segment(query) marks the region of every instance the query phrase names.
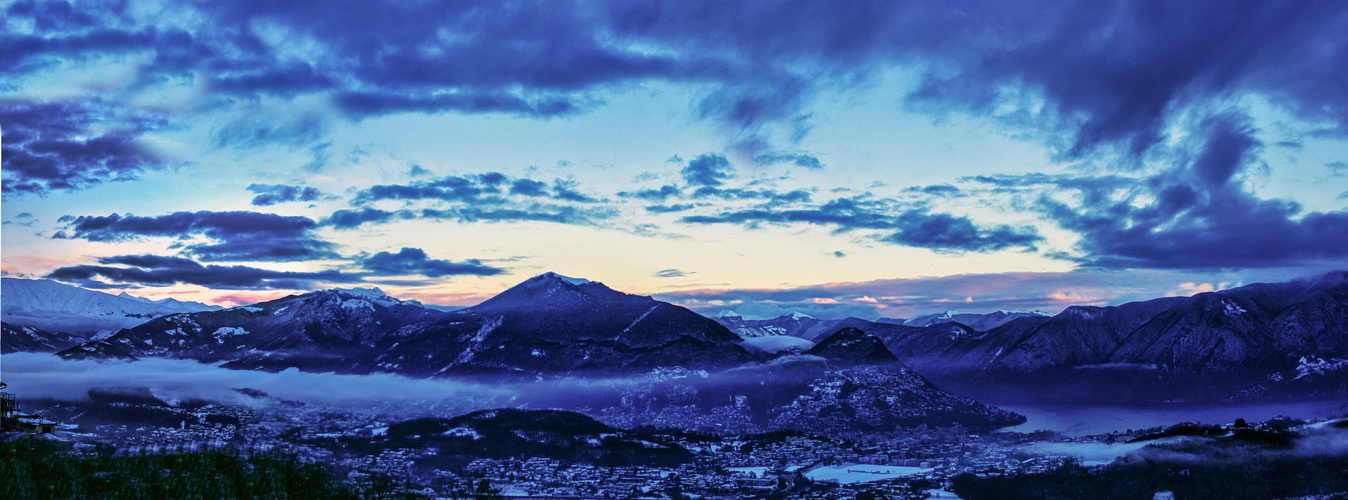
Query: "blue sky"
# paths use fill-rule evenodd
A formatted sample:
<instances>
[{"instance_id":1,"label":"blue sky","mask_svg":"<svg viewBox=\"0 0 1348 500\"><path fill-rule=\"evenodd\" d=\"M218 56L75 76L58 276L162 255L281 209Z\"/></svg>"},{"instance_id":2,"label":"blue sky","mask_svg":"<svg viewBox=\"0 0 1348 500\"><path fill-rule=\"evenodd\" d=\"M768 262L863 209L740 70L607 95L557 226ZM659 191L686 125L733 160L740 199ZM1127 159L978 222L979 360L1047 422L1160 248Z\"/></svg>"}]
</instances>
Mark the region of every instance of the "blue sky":
<instances>
[{"instance_id":1,"label":"blue sky","mask_svg":"<svg viewBox=\"0 0 1348 500\"><path fill-rule=\"evenodd\" d=\"M91 288L232 304L332 286L378 286L395 295L441 304L470 304L534 274L551 270L682 303L703 312L803 310L817 315L906 316L937 310L1045 309L1182 294L1342 269L1348 253L1348 10L1339 2L964 2L954 6L920 2L425 2L20 2L5 2L0 48L0 125L3 135L3 275L54 279Z\"/></svg>"}]
</instances>

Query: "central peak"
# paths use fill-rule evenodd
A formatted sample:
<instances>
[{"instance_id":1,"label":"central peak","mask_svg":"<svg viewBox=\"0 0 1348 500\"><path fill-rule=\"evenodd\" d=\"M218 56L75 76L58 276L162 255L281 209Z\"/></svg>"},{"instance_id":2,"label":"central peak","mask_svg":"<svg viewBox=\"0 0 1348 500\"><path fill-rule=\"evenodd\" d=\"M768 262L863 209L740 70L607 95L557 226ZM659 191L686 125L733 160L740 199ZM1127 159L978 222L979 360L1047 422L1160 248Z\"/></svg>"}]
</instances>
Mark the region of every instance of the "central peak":
<instances>
[{"instance_id":1,"label":"central peak","mask_svg":"<svg viewBox=\"0 0 1348 500\"><path fill-rule=\"evenodd\" d=\"M527 311L541 307L550 308L571 308L582 307L590 310L597 304L609 302L654 302L648 297L634 296L615 291L598 282L569 277L549 272L533 277L469 309L478 312L497 312L508 310Z\"/></svg>"},{"instance_id":2,"label":"central peak","mask_svg":"<svg viewBox=\"0 0 1348 500\"><path fill-rule=\"evenodd\" d=\"M538 276L541 278L553 278L562 280L574 285L581 285L591 283L589 280L580 278L574 278L562 275L552 272L548 272Z\"/></svg>"}]
</instances>

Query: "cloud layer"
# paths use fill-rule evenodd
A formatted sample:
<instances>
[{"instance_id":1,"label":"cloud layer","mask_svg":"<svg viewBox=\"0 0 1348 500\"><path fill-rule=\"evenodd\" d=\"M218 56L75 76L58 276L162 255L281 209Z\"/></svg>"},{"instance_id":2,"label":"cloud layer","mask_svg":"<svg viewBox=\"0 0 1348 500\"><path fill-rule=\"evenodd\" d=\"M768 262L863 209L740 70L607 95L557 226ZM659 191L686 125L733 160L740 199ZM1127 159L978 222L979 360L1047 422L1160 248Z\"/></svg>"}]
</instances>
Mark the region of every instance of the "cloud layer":
<instances>
[{"instance_id":1,"label":"cloud layer","mask_svg":"<svg viewBox=\"0 0 1348 500\"><path fill-rule=\"evenodd\" d=\"M66 225L55 237L111 242L126 241L147 237L165 237L183 240L183 250L188 254L207 261L291 261L336 258L335 245L310 234L318 223L305 217L241 211L231 212L198 211L194 212L177 212L163 216L145 217L113 213L107 216L65 216L59 221ZM198 235L213 240L208 243L187 242Z\"/></svg>"},{"instance_id":2,"label":"cloud layer","mask_svg":"<svg viewBox=\"0 0 1348 500\"><path fill-rule=\"evenodd\" d=\"M402 241L371 249L347 249L321 236L412 220L481 223L543 222L660 235L710 225L820 227L862 242L922 248L942 253L1031 252L1084 267L1120 269L1245 269L1336 264L1348 256L1348 212L1338 205L1272 198L1256 189L1260 176L1300 174L1270 171L1271 151L1292 150L1307 142L1348 138L1348 10L1335 0L1280 4L1253 0L1173 2L1158 0L1016 2L981 0L955 7L917 2L663 2L559 1L465 4L348 1L111 3L21 0L5 4L0 39L0 123L4 128L2 191L7 200L36 198L130 180L175 164L149 146L166 133L191 130L211 153L279 151L308 155L297 170L310 173L325 169L336 153L335 129L366 127L395 115L492 114L527 120L569 119L636 95L678 96L693 121L712 130L725 147L674 161L657 181L601 193L563 173L547 179L488 172L435 176L417 165L411 180L349 187L346 205L301 217L209 207L160 215L82 215L63 218L56 236L95 242L127 242L166 237L177 261L149 262L140 255L105 256L94 265L64 266L55 277L266 288L328 277L491 275L503 270L471 259L441 261ZM829 152L808 151L817 117L839 97L880 84L894 85L891 111L941 119L968 119L1046 150L1056 175L1014 172L908 187L900 196L779 182L760 174L764 166L812 175L837 169L874 169L870 178L902 179L908 166L825 164ZM303 203L338 199L300 181L248 185L252 207L302 208ZM343 260L350 268L287 276L251 264ZM1343 179L1342 158L1324 162L1332 180ZM219 281L230 268L240 270L239 282Z\"/></svg>"}]
</instances>

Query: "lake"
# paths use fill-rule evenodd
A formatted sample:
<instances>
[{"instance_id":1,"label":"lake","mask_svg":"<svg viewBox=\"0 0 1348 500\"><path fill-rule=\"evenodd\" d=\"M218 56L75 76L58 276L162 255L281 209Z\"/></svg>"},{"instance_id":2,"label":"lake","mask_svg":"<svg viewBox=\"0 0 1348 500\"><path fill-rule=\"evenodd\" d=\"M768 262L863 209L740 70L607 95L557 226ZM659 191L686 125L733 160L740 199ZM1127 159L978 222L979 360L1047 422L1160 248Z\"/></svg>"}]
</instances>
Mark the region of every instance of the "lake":
<instances>
[{"instance_id":1,"label":"lake","mask_svg":"<svg viewBox=\"0 0 1348 500\"><path fill-rule=\"evenodd\" d=\"M1343 400L1290 403L1248 403L1225 405L1155 405L1133 406L1071 405L998 405L999 407L1027 416L1027 422L1021 425L999 429L1003 431L1024 432L1046 429L1072 436L1079 436L1171 425L1188 421L1194 421L1206 424L1230 424L1240 417L1253 424L1279 416L1287 416L1302 419L1324 418L1343 414L1348 408Z\"/></svg>"}]
</instances>

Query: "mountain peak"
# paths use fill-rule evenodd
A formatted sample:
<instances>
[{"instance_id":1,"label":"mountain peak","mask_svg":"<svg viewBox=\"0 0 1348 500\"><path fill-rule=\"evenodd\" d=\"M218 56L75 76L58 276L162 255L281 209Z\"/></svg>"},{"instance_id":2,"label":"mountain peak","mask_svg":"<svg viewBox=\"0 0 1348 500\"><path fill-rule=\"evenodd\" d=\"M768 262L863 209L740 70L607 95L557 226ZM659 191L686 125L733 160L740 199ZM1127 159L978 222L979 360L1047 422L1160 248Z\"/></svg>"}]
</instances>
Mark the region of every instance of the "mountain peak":
<instances>
[{"instance_id":1,"label":"mountain peak","mask_svg":"<svg viewBox=\"0 0 1348 500\"><path fill-rule=\"evenodd\" d=\"M336 288L325 290L325 292L334 293L357 299L361 299L386 305L395 305L404 302L387 294L380 288L375 287L373 288Z\"/></svg>"},{"instance_id":2,"label":"mountain peak","mask_svg":"<svg viewBox=\"0 0 1348 500\"><path fill-rule=\"evenodd\" d=\"M13 324L33 326L47 330L77 333L89 333L102 330L129 328L160 315L216 309L220 307L196 303L155 301L127 294L116 295L69 285L49 280L33 280L4 277L0 282L0 293L4 297L3 320Z\"/></svg>"},{"instance_id":3,"label":"mountain peak","mask_svg":"<svg viewBox=\"0 0 1348 500\"><path fill-rule=\"evenodd\" d=\"M552 272L548 272L535 277L535 279L539 279L539 278L547 280L554 279L564 281L573 285L581 285L593 283L589 280L581 278L575 278L562 275Z\"/></svg>"},{"instance_id":4,"label":"mountain peak","mask_svg":"<svg viewBox=\"0 0 1348 500\"><path fill-rule=\"evenodd\" d=\"M602 283L548 272L528 279L469 309L479 312L522 309L540 307L566 308L581 306L589 307L596 303L612 301L629 301L633 300L652 301L652 298L627 294L613 290Z\"/></svg>"},{"instance_id":5,"label":"mountain peak","mask_svg":"<svg viewBox=\"0 0 1348 500\"><path fill-rule=\"evenodd\" d=\"M804 353L831 359L838 359L855 362L876 363L886 363L897 362L898 358L884 345L883 341L874 335L852 327L838 330Z\"/></svg>"}]
</instances>

